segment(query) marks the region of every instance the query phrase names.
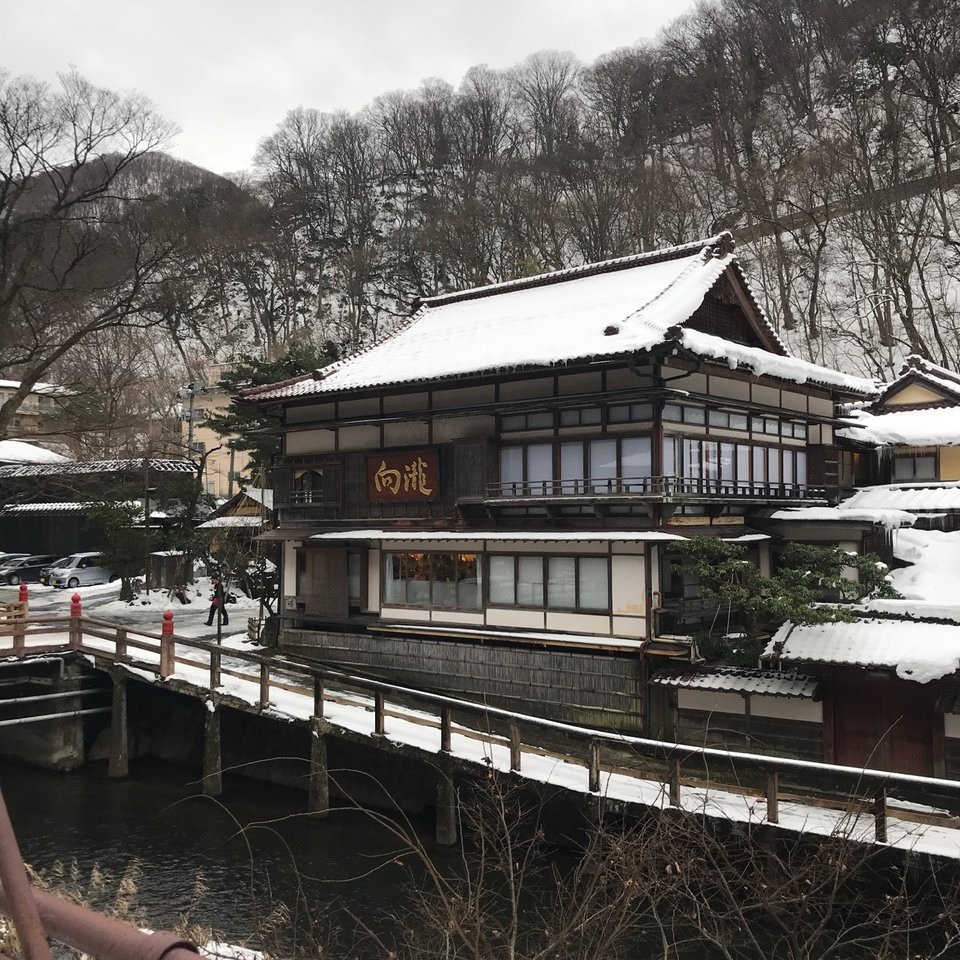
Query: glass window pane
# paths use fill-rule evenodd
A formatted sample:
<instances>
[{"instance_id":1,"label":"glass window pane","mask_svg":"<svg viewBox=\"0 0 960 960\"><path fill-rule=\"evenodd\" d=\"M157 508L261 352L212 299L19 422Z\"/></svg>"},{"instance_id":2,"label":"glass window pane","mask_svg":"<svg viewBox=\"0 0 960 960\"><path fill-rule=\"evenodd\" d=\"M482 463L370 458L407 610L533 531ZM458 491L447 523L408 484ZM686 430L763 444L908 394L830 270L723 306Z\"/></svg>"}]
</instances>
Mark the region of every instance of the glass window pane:
<instances>
[{"instance_id":1,"label":"glass window pane","mask_svg":"<svg viewBox=\"0 0 960 960\"><path fill-rule=\"evenodd\" d=\"M683 440L683 474L684 478L692 480L698 480L702 477L700 440L685 438Z\"/></svg>"},{"instance_id":2,"label":"glass window pane","mask_svg":"<svg viewBox=\"0 0 960 960\"><path fill-rule=\"evenodd\" d=\"M625 480L645 480L651 476L652 469L651 454L651 437L637 437L635 438L624 438L621 442L621 453L622 475ZM624 486L628 490L643 490L644 483L628 484Z\"/></svg>"},{"instance_id":3,"label":"glass window pane","mask_svg":"<svg viewBox=\"0 0 960 960\"><path fill-rule=\"evenodd\" d=\"M702 445L702 455L703 459L702 476L706 479L714 480L719 478L719 460L718 443L711 441L704 441Z\"/></svg>"},{"instance_id":4,"label":"glass window pane","mask_svg":"<svg viewBox=\"0 0 960 960\"><path fill-rule=\"evenodd\" d=\"M775 418L764 418L764 433L771 435L777 435L779 431L779 421Z\"/></svg>"},{"instance_id":5,"label":"glass window pane","mask_svg":"<svg viewBox=\"0 0 960 960\"><path fill-rule=\"evenodd\" d=\"M772 483L780 483L780 459L779 454L780 452L778 448L768 448L767 454L768 480Z\"/></svg>"},{"instance_id":6,"label":"glass window pane","mask_svg":"<svg viewBox=\"0 0 960 960\"><path fill-rule=\"evenodd\" d=\"M584 477L583 446L581 441L560 444L560 469L561 491L566 494L584 493L585 485L582 481Z\"/></svg>"},{"instance_id":7,"label":"glass window pane","mask_svg":"<svg viewBox=\"0 0 960 960\"><path fill-rule=\"evenodd\" d=\"M481 608L481 580L480 567L477 554L473 553L464 553L457 555L457 601L460 609L476 610Z\"/></svg>"},{"instance_id":8,"label":"glass window pane","mask_svg":"<svg viewBox=\"0 0 960 960\"><path fill-rule=\"evenodd\" d=\"M737 480L739 488L744 488L749 484L750 478L750 465L751 447L745 444L737 444Z\"/></svg>"},{"instance_id":9,"label":"glass window pane","mask_svg":"<svg viewBox=\"0 0 960 960\"><path fill-rule=\"evenodd\" d=\"M682 408L678 405L668 404L663 407L662 419L670 421L681 422L683 418L683 413Z\"/></svg>"},{"instance_id":10,"label":"glass window pane","mask_svg":"<svg viewBox=\"0 0 960 960\"><path fill-rule=\"evenodd\" d=\"M730 422L730 416L726 411L709 410L709 423L714 426L728 427Z\"/></svg>"},{"instance_id":11,"label":"glass window pane","mask_svg":"<svg viewBox=\"0 0 960 960\"><path fill-rule=\"evenodd\" d=\"M493 605L511 605L515 604L514 560L513 556L490 556L489 561L489 602Z\"/></svg>"},{"instance_id":12,"label":"glass window pane","mask_svg":"<svg viewBox=\"0 0 960 960\"><path fill-rule=\"evenodd\" d=\"M692 407L688 406L683 408L683 419L685 423L696 424L704 424L706 417L704 408L700 407Z\"/></svg>"},{"instance_id":13,"label":"glass window pane","mask_svg":"<svg viewBox=\"0 0 960 960\"><path fill-rule=\"evenodd\" d=\"M582 424L590 425L601 424L601 412L600 408L587 408L580 411Z\"/></svg>"},{"instance_id":14,"label":"glass window pane","mask_svg":"<svg viewBox=\"0 0 960 960\"><path fill-rule=\"evenodd\" d=\"M913 459L910 457L899 456L894 458L893 475L893 480L908 480L913 479Z\"/></svg>"},{"instance_id":15,"label":"glass window pane","mask_svg":"<svg viewBox=\"0 0 960 960\"><path fill-rule=\"evenodd\" d=\"M576 567L575 558L559 557L549 557L548 562L548 604L549 608L574 609L576 600Z\"/></svg>"},{"instance_id":16,"label":"glass window pane","mask_svg":"<svg viewBox=\"0 0 960 960\"><path fill-rule=\"evenodd\" d=\"M797 438L806 439L807 435L807 424L803 423L795 423L793 435Z\"/></svg>"},{"instance_id":17,"label":"glass window pane","mask_svg":"<svg viewBox=\"0 0 960 960\"><path fill-rule=\"evenodd\" d=\"M386 553L385 557L384 602L388 604L393 603L402 604L406 602L406 580L404 566L405 555L397 553Z\"/></svg>"},{"instance_id":18,"label":"glass window pane","mask_svg":"<svg viewBox=\"0 0 960 960\"><path fill-rule=\"evenodd\" d=\"M731 413L729 416L729 425L731 429L744 430L748 430L748 417L744 414L739 414Z\"/></svg>"},{"instance_id":19,"label":"glass window pane","mask_svg":"<svg viewBox=\"0 0 960 960\"><path fill-rule=\"evenodd\" d=\"M720 443L720 479L726 483L732 483L736 478L735 446L730 443Z\"/></svg>"},{"instance_id":20,"label":"glass window pane","mask_svg":"<svg viewBox=\"0 0 960 960\"><path fill-rule=\"evenodd\" d=\"M783 478L784 483L790 485L794 483L794 451L784 450L782 456Z\"/></svg>"},{"instance_id":21,"label":"glass window pane","mask_svg":"<svg viewBox=\"0 0 960 960\"><path fill-rule=\"evenodd\" d=\"M430 558L430 573L432 584L432 605L439 608L454 608L456 604L456 565L455 556L451 554L432 554Z\"/></svg>"},{"instance_id":22,"label":"glass window pane","mask_svg":"<svg viewBox=\"0 0 960 960\"><path fill-rule=\"evenodd\" d=\"M520 556L518 560L516 601L519 605L540 607L544 606L543 587L543 558L539 556Z\"/></svg>"},{"instance_id":23,"label":"glass window pane","mask_svg":"<svg viewBox=\"0 0 960 960\"><path fill-rule=\"evenodd\" d=\"M924 455L915 457L915 477L919 480L929 480L936 479L936 461L934 455Z\"/></svg>"},{"instance_id":24,"label":"glass window pane","mask_svg":"<svg viewBox=\"0 0 960 960\"><path fill-rule=\"evenodd\" d=\"M608 593L608 564L605 558L580 557L579 562L579 605L580 609L597 610L607 610L609 606Z\"/></svg>"},{"instance_id":25,"label":"glass window pane","mask_svg":"<svg viewBox=\"0 0 960 960\"><path fill-rule=\"evenodd\" d=\"M621 406L611 406L608 410L608 420L611 422L627 422L630 417L630 408L627 406Z\"/></svg>"},{"instance_id":26,"label":"glass window pane","mask_svg":"<svg viewBox=\"0 0 960 960\"><path fill-rule=\"evenodd\" d=\"M553 449L551 444L535 444L527 446L527 474L526 478L532 495L549 493L550 482L553 478Z\"/></svg>"},{"instance_id":27,"label":"glass window pane","mask_svg":"<svg viewBox=\"0 0 960 960\"><path fill-rule=\"evenodd\" d=\"M580 410L561 410L559 416L561 426L575 426L580 424Z\"/></svg>"},{"instance_id":28,"label":"glass window pane","mask_svg":"<svg viewBox=\"0 0 960 960\"><path fill-rule=\"evenodd\" d=\"M553 414L548 411L533 413L527 415L527 429L534 429L551 428L553 425Z\"/></svg>"},{"instance_id":29,"label":"glass window pane","mask_svg":"<svg viewBox=\"0 0 960 960\"><path fill-rule=\"evenodd\" d=\"M662 445L662 467L663 475L667 477L674 477L678 475L677 464L677 456L678 448L677 444L678 438L671 435L664 435Z\"/></svg>"},{"instance_id":30,"label":"glass window pane","mask_svg":"<svg viewBox=\"0 0 960 960\"><path fill-rule=\"evenodd\" d=\"M590 468L589 478L594 481L611 479L617 477L617 442L613 440L596 440L589 443Z\"/></svg>"},{"instance_id":31,"label":"glass window pane","mask_svg":"<svg viewBox=\"0 0 960 960\"><path fill-rule=\"evenodd\" d=\"M501 483L506 484L521 484L523 480L523 446L506 446L501 449L500 459Z\"/></svg>"},{"instance_id":32,"label":"glass window pane","mask_svg":"<svg viewBox=\"0 0 960 960\"><path fill-rule=\"evenodd\" d=\"M807 455L805 451L798 451L796 455L796 483L801 486L807 485Z\"/></svg>"},{"instance_id":33,"label":"glass window pane","mask_svg":"<svg viewBox=\"0 0 960 960\"><path fill-rule=\"evenodd\" d=\"M502 429L506 431L521 430L525 428L526 424L526 419L525 415L520 414L518 415L510 415L502 417Z\"/></svg>"},{"instance_id":34,"label":"glass window pane","mask_svg":"<svg viewBox=\"0 0 960 960\"><path fill-rule=\"evenodd\" d=\"M767 480L767 467L766 452L765 448L759 447L753 447L753 483L761 483Z\"/></svg>"},{"instance_id":35,"label":"glass window pane","mask_svg":"<svg viewBox=\"0 0 960 960\"><path fill-rule=\"evenodd\" d=\"M430 602L430 584L429 555L424 553L410 553L405 555L405 574L408 604L428 606Z\"/></svg>"}]
</instances>

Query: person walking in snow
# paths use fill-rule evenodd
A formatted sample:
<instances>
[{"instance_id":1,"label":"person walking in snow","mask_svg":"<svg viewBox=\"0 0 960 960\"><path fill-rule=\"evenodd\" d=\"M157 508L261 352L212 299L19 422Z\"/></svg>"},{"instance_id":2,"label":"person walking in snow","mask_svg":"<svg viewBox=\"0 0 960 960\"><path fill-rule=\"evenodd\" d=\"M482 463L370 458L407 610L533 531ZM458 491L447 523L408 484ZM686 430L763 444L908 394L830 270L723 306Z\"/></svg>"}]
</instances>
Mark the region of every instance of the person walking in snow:
<instances>
[{"instance_id":1,"label":"person walking in snow","mask_svg":"<svg viewBox=\"0 0 960 960\"><path fill-rule=\"evenodd\" d=\"M218 610L221 612L221 623L224 625L228 624L229 620L225 604L226 598L226 593L221 578L217 576L213 578L213 594L206 624L208 626L213 626L213 620Z\"/></svg>"}]
</instances>

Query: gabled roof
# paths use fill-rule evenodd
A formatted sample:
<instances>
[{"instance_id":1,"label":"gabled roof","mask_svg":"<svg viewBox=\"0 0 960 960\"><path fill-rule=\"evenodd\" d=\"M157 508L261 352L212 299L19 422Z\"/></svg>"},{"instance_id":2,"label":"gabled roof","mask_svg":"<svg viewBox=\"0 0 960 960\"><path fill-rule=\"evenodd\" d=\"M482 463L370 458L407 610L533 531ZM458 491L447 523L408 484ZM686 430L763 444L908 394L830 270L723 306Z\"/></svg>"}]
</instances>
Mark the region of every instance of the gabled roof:
<instances>
[{"instance_id":1,"label":"gabled roof","mask_svg":"<svg viewBox=\"0 0 960 960\"><path fill-rule=\"evenodd\" d=\"M188 460L152 458L147 460L132 459L89 461L70 461L51 463L37 463L0 466L0 478L10 478L99 474L115 473L129 471L141 471L145 468L160 473L195 473L197 466Z\"/></svg>"},{"instance_id":2,"label":"gabled roof","mask_svg":"<svg viewBox=\"0 0 960 960\"><path fill-rule=\"evenodd\" d=\"M694 243L435 297L422 302L411 318L380 344L301 378L242 391L240 399L252 401L278 400L514 371L614 359L672 343L690 353L789 380L822 384L869 396L877 391L873 382L791 358L765 316L735 258L731 234L725 233ZM741 294L747 320L762 347L746 346L683 327L724 274Z\"/></svg>"},{"instance_id":3,"label":"gabled roof","mask_svg":"<svg viewBox=\"0 0 960 960\"><path fill-rule=\"evenodd\" d=\"M263 520L270 520L273 509L274 495L273 489L250 487L242 490L212 511L207 521L199 526L203 528L212 528L234 526L261 526L261 517L255 514L241 515L236 515L232 513L245 499L251 500L262 507Z\"/></svg>"},{"instance_id":4,"label":"gabled roof","mask_svg":"<svg viewBox=\"0 0 960 960\"><path fill-rule=\"evenodd\" d=\"M882 407L907 386L915 383L925 386L948 402L960 403L960 374L943 367L917 355L908 356L897 378L888 385L877 399L875 407Z\"/></svg>"},{"instance_id":5,"label":"gabled roof","mask_svg":"<svg viewBox=\"0 0 960 960\"><path fill-rule=\"evenodd\" d=\"M654 685L696 690L737 693L750 695L814 699L818 682L815 678L788 672L729 667L716 667L683 673L658 673L649 680Z\"/></svg>"},{"instance_id":6,"label":"gabled roof","mask_svg":"<svg viewBox=\"0 0 960 960\"><path fill-rule=\"evenodd\" d=\"M45 463L62 463L69 462L68 458L35 444L15 439L0 440L0 464Z\"/></svg>"},{"instance_id":7,"label":"gabled roof","mask_svg":"<svg viewBox=\"0 0 960 960\"><path fill-rule=\"evenodd\" d=\"M841 503L844 509L862 510L867 509L896 510L914 512L960 511L960 481L923 481L885 484L862 488Z\"/></svg>"}]
</instances>

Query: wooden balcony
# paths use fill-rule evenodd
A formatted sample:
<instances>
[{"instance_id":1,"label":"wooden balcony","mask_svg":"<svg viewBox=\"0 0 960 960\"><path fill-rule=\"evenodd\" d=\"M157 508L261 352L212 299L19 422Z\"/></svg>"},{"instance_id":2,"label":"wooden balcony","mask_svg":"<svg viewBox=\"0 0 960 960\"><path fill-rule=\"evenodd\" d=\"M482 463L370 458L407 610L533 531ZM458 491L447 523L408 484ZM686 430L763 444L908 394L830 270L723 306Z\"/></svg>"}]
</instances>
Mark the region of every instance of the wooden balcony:
<instances>
[{"instance_id":1,"label":"wooden balcony","mask_svg":"<svg viewBox=\"0 0 960 960\"><path fill-rule=\"evenodd\" d=\"M460 506L475 504L490 508L527 505L628 504L642 502L709 504L736 502L745 505L826 505L833 499L826 488L792 483L762 482L743 482L703 478L657 477L625 478L618 477L602 479L575 479L490 483L485 497L462 498L457 502Z\"/></svg>"}]
</instances>

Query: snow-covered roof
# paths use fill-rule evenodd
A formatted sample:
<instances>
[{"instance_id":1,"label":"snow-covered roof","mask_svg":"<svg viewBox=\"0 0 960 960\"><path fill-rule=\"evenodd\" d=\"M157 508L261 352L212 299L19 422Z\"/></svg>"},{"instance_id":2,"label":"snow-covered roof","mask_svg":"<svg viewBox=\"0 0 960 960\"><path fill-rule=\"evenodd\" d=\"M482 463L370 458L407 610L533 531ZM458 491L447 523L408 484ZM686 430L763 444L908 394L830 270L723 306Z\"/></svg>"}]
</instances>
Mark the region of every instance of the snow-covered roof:
<instances>
[{"instance_id":1,"label":"snow-covered roof","mask_svg":"<svg viewBox=\"0 0 960 960\"><path fill-rule=\"evenodd\" d=\"M878 402L882 404L887 398L897 393L900 388L908 383L918 380L925 382L955 398L960 399L960 374L932 362L915 354L907 357L904 365L896 379L891 382L881 395Z\"/></svg>"},{"instance_id":2,"label":"snow-covered roof","mask_svg":"<svg viewBox=\"0 0 960 960\"><path fill-rule=\"evenodd\" d=\"M880 509L884 510L891 509L912 512L924 512L954 510L960 510L960 481L938 481L934 482L914 482L885 484L862 488L840 504L842 509Z\"/></svg>"},{"instance_id":3,"label":"snow-covered roof","mask_svg":"<svg viewBox=\"0 0 960 960\"><path fill-rule=\"evenodd\" d=\"M894 669L899 677L923 683L950 675L960 670L960 629L957 625L898 619L878 618L816 625L794 625L788 621L776 632L764 651L763 657L776 657L787 663L813 663Z\"/></svg>"},{"instance_id":4,"label":"snow-covered roof","mask_svg":"<svg viewBox=\"0 0 960 960\"><path fill-rule=\"evenodd\" d=\"M6 505L0 512L4 515L18 515L22 514L43 515L74 513L83 512L93 505L93 502L64 501L60 502L38 502Z\"/></svg>"},{"instance_id":5,"label":"snow-covered roof","mask_svg":"<svg viewBox=\"0 0 960 960\"><path fill-rule=\"evenodd\" d=\"M771 514L771 519L786 521L845 522L879 524L889 529L895 529L911 526L917 521L915 516L902 510L894 509L876 509L848 508L849 500L840 505L832 507L803 507L778 510Z\"/></svg>"},{"instance_id":6,"label":"snow-covered roof","mask_svg":"<svg viewBox=\"0 0 960 960\"><path fill-rule=\"evenodd\" d=\"M260 517L255 515L232 515L228 516L217 516L198 525L197 529L245 528L258 528L262 526L262 521Z\"/></svg>"},{"instance_id":7,"label":"snow-covered roof","mask_svg":"<svg viewBox=\"0 0 960 960\"><path fill-rule=\"evenodd\" d=\"M835 431L839 437L879 445L944 446L960 445L960 406L899 410L877 415L864 410L853 411L842 418L850 424Z\"/></svg>"},{"instance_id":8,"label":"snow-covered roof","mask_svg":"<svg viewBox=\"0 0 960 960\"><path fill-rule=\"evenodd\" d=\"M9 439L0 441L0 464L45 463L59 463L68 462L68 458L37 445L22 440Z\"/></svg>"},{"instance_id":9,"label":"snow-covered roof","mask_svg":"<svg viewBox=\"0 0 960 960\"><path fill-rule=\"evenodd\" d=\"M42 382L38 382L32 387L30 392L34 394L53 395L66 395L71 392L63 387L48 383ZM22 381L0 379L0 389L8 389L17 390L20 388Z\"/></svg>"},{"instance_id":10,"label":"snow-covered roof","mask_svg":"<svg viewBox=\"0 0 960 960\"><path fill-rule=\"evenodd\" d=\"M324 532L308 536L311 541L461 542L509 541L540 542L624 542L675 541L687 539L679 535L655 531L633 530L612 530L590 531L579 530L559 531L523 530L519 531L463 529L457 530L371 529L355 529Z\"/></svg>"},{"instance_id":11,"label":"snow-covered roof","mask_svg":"<svg viewBox=\"0 0 960 960\"><path fill-rule=\"evenodd\" d=\"M241 491L242 494L262 505L268 510L273 510L274 495L274 491L268 488L248 487Z\"/></svg>"},{"instance_id":12,"label":"snow-covered roof","mask_svg":"<svg viewBox=\"0 0 960 960\"><path fill-rule=\"evenodd\" d=\"M168 459L125 459L121 460L75 461L65 461L54 463L37 463L0 466L0 478L70 475L109 473L125 471L142 471L146 466L149 470L161 473L195 473L196 467L190 460Z\"/></svg>"},{"instance_id":13,"label":"snow-covered roof","mask_svg":"<svg viewBox=\"0 0 960 960\"><path fill-rule=\"evenodd\" d=\"M755 313L773 353L682 328L720 277L731 269L750 292L735 257L730 234L671 248L428 299L392 336L362 352L295 380L244 390L240 397L254 401L281 399L532 368L616 358L675 342L693 353L800 383L815 382L866 395L876 394L876 383L789 357L758 305Z\"/></svg>"},{"instance_id":14,"label":"snow-covered roof","mask_svg":"<svg viewBox=\"0 0 960 960\"><path fill-rule=\"evenodd\" d=\"M813 678L788 672L725 668L714 668L694 672L678 674L658 674L650 679L652 684L677 688L730 692L753 695L813 699L818 682Z\"/></svg>"}]
</instances>

